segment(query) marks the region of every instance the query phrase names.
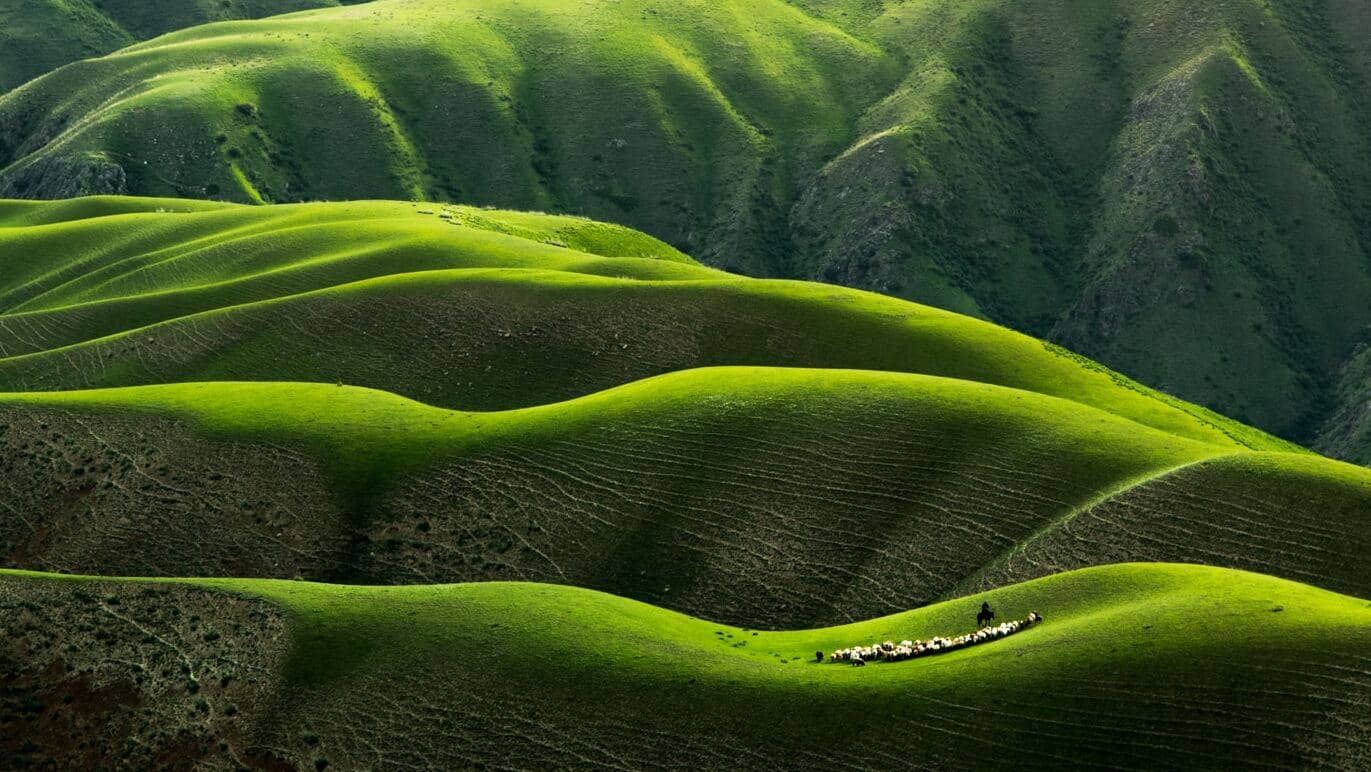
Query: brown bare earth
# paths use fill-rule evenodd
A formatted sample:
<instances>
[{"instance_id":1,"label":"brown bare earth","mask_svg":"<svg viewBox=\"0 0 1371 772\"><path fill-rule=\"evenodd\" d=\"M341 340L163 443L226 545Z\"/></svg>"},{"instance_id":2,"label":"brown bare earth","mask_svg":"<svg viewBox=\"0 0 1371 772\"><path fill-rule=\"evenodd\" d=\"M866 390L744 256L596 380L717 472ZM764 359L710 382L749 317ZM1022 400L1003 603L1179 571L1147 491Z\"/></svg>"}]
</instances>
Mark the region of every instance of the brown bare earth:
<instances>
[{"instance_id":1,"label":"brown bare earth","mask_svg":"<svg viewBox=\"0 0 1371 772\"><path fill-rule=\"evenodd\" d=\"M173 421L148 415L98 416L59 410L32 410L0 408L0 539L7 566L57 571L133 575L325 576L337 572L347 556L345 513L318 461L301 452L263 443L222 442L199 436Z\"/></svg>"},{"instance_id":2,"label":"brown bare earth","mask_svg":"<svg viewBox=\"0 0 1371 772\"><path fill-rule=\"evenodd\" d=\"M270 603L192 588L112 582L23 582L10 577L0 580L0 757L7 769L168 769L260 767L261 751L249 747L262 711L280 689L280 672L290 644L282 611Z\"/></svg>"}]
</instances>

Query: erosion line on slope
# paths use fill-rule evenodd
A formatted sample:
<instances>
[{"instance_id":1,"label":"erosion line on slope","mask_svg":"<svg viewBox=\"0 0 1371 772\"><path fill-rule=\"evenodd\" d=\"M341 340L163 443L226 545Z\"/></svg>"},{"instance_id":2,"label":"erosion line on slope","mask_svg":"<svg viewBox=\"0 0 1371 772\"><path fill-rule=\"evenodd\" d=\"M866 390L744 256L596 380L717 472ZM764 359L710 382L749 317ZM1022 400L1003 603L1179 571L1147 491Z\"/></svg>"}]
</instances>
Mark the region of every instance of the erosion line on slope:
<instances>
[{"instance_id":1,"label":"erosion line on slope","mask_svg":"<svg viewBox=\"0 0 1371 772\"><path fill-rule=\"evenodd\" d=\"M1014 558L1023 553L1040 540L1102 504L1148 484L1156 482L1187 469L1221 459L1234 458L1251 454L1252 450L1231 452L1219 452L1212 455L1128 478L1122 482L1103 491L1045 523L1033 532L965 578L937 598L937 602L968 596L977 592L977 584L994 570L1005 565Z\"/></svg>"}]
</instances>

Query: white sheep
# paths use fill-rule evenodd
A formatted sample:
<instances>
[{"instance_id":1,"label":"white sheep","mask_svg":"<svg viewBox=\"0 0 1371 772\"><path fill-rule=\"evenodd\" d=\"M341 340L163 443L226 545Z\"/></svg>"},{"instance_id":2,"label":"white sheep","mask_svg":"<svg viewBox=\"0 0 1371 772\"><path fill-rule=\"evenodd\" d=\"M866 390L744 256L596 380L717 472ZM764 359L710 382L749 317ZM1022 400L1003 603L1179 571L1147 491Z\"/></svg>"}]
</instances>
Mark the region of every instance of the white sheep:
<instances>
[{"instance_id":1,"label":"white sheep","mask_svg":"<svg viewBox=\"0 0 1371 772\"><path fill-rule=\"evenodd\" d=\"M829 654L830 661L846 661L856 666L864 666L868 660L884 660L894 662L939 652L951 651L983 642L996 640L1015 633L1031 625L1042 621L1042 616L1035 611L1022 620L1008 620L953 637L935 636L927 640L901 640L898 644L891 640L837 650Z\"/></svg>"}]
</instances>

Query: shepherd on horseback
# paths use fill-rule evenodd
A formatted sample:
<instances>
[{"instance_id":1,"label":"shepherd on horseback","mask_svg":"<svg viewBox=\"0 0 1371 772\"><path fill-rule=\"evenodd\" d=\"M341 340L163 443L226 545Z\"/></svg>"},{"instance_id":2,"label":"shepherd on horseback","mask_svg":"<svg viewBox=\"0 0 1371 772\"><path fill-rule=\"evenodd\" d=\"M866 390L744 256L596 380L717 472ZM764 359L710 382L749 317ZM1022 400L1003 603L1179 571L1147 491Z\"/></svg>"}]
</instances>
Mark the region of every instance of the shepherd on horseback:
<instances>
[{"instance_id":1,"label":"shepherd on horseback","mask_svg":"<svg viewBox=\"0 0 1371 772\"><path fill-rule=\"evenodd\" d=\"M989 624L995 617L994 613L987 602L983 602L980 611L977 616L977 624L978 628L982 628Z\"/></svg>"}]
</instances>

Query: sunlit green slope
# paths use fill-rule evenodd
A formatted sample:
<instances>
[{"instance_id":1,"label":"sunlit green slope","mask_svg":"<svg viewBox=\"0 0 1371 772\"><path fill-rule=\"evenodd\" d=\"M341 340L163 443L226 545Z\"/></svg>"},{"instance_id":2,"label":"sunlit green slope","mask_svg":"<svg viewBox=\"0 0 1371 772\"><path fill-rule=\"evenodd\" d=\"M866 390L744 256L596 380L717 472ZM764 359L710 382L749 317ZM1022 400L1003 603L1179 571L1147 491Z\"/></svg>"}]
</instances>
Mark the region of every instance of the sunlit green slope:
<instances>
[{"instance_id":1,"label":"sunlit green slope","mask_svg":"<svg viewBox=\"0 0 1371 772\"><path fill-rule=\"evenodd\" d=\"M108 53L133 43L173 30L226 19L255 18L301 10L347 4L338 0L0 0L0 93L71 62Z\"/></svg>"},{"instance_id":2,"label":"sunlit green slope","mask_svg":"<svg viewBox=\"0 0 1371 772\"><path fill-rule=\"evenodd\" d=\"M1183 439L1074 402L997 386L928 376L837 370L718 368L679 372L563 403L505 412L465 413L440 410L379 392L332 385L204 383L97 391L0 395L6 509L0 511L0 545L5 566L101 574L259 576L387 583L516 579L577 584L741 624L806 625L837 622L921 605L963 588L1001 585L1067 568L1128 560L1191 561L1253 569L1355 594L1371 595L1360 559L1371 546L1371 472L1313 456L1249 451L1229 443Z\"/></svg>"},{"instance_id":3,"label":"sunlit green slope","mask_svg":"<svg viewBox=\"0 0 1371 772\"><path fill-rule=\"evenodd\" d=\"M835 628L780 633L739 629L583 590L532 583L374 588L231 580L146 581L67 579L31 574L0 574L0 608L14 624L0 642L0 667L8 680L0 720L17 730L0 735L0 748L15 757L74 767L99 759L141 768L166 758L186 763L317 768L490 766L640 768L688 763L693 768L815 768L960 765L1135 768L1228 766L1357 768L1367 762L1371 735L1364 707L1371 694L1371 609L1368 602L1258 575L1191 566L1134 564L1066 574L916 611ZM953 633L969 629L982 599L1010 618L1039 609L1047 622L1007 639L924 660L861 667L813 664L814 653L856 643Z\"/></svg>"},{"instance_id":4,"label":"sunlit green slope","mask_svg":"<svg viewBox=\"0 0 1371 772\"><path fill-rule=\"evenodd\" d=\"M48 204L0 203L0 388L16 391L121 386L193 380L300 380L369 386L445 407L480 409L523 407L567 399L669 371L716 365L775 365L917 372L996 384L1062 397L1185 437L1264 449L1292 449L1266 434L1140 386L1070 353L976 319L862 292L808 283L744 279L702 267L663 244L627 230L574 218L381 202L258 207L96 197Z\"/></svg>"},{"instance_id":5,"label":"sunlit green slope","mask_svg":"<svg viewBox=\"0 0 1371 772\"><path fill-rule=\"evenodd\" d=\"M575 218L413 203L373 202L269 206L106 197L47 203L0 202L0 388L0 438L9 506L0 512L3 558L9 566L102 574L266 576L389 583L507 579L570 582L721 619L803 625L839 621L922 604L957 591L1118 560L1201 561L1283 575L1339 591L1369 594L1355 558L1367 548L1368 473L1314 456L1229 419L1147 389L1074 354L982 321L856 290L799 282L741 278L699 265L664 243L623 228ZM1208 524L1200 538L1178 538L1196 522Z\"/></svg>"},{"instance_id":6,"label":"sunlit green slope","mask_svg":"<svg viewBox=\"0 0 1371 772\"><path fill-rule=\"evenodd\" d=\"M1130 0L976 0L621 2L384 0L284 17L197 27L64 68L0 99L0 195L51 197L110 191L253 201L354 198L420 198L576 213L638 227L717 267L873 289L980 316L1066 345L1145 382L1292 439L1362 459L1365 449L1341 439L1366 430L1365 394L1337 386L1370 322L1371 144L1361 129L1371 118L1371 63L1365 51L1371 19L1355 2Z\"/></svg>"}]
</instances>

